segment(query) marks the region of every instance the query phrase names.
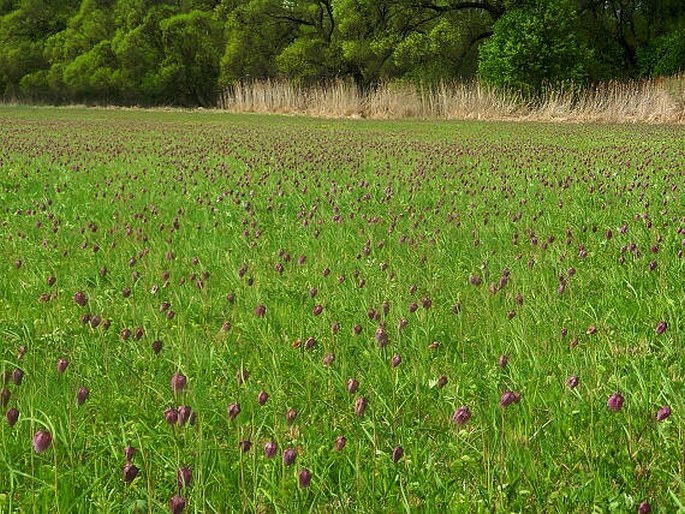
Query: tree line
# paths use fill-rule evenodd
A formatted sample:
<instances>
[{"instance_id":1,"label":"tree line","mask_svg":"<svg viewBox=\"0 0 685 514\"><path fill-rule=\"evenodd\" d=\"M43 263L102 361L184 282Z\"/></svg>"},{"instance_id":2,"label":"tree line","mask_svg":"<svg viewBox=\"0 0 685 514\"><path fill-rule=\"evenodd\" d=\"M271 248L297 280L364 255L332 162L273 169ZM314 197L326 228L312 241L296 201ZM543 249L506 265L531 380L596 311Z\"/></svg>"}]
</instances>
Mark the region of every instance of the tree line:
<instances>
[{"instance_id":1,"label":"tree line","mask_svg":"<svg viewBox=\"0 0 685 514\"><path fill-rule=\"evenodd\" d=\"M217 90L237 80L281 78L304 84L342 78L352 80L362 89L373 87L384 79L433 83L443 80L465 80L476 77L487 83L533 93L548 85L589 83L602 80L673 74L685 69L685 1L675 0L0 0L0 92L5 98L52 102L104 102L130 104L212 105Z\"/></svg>"}]
</instances>

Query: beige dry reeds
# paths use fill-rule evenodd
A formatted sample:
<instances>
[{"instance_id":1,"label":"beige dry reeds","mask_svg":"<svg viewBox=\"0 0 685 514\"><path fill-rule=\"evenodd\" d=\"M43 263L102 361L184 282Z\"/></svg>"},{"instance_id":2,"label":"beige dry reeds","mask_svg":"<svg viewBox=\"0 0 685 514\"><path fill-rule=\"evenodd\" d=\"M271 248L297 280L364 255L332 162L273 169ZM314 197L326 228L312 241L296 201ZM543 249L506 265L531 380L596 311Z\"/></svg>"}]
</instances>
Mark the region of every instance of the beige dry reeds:
<instances>
[{"instance_id":1,"label":"beige dry reeds","mask_svg":"<svg viewBox=\"0 0 685 514\"><path fill-rule=\"evenodd\" d=\"M585 88L569 87L549 88L533 100L515 92L495 89L476 81L465 83L441 83L431 86L402 83L384 83L363 95L352 82L341 80L305 87L289 82L271 80L235 83L225 89L220 95L218 107L227 111L296 114L330 117L363 117L377 119L491 119L582 122L587 121L609 122L678 123L685 122L685 75L636 81L611 81Z\"/></svg>"}]
</instances>

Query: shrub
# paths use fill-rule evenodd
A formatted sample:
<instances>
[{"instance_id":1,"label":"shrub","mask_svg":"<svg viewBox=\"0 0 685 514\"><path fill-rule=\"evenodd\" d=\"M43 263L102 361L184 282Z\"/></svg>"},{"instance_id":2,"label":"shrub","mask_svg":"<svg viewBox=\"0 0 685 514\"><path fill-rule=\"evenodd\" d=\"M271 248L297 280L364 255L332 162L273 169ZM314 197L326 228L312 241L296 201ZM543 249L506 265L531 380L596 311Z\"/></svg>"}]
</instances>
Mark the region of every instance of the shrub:
<instances>
[{"instance_id":1,"label":"shrub","mask_svg":"<svg viewBox=\"0 0 685 514\"><path fill-rule=\"evenodd\" d=\"M587 78L587 72L592 53L578 30L579 25L577 14L568 0L548 0L543 2L526 4L507 13L495 23L492 36L482 46L479 60L478 73L483 80L496 86L512 88L530 93L540 91L544 84L556 84L564 82L584 82Z\"/></svg>"}]
</instances>

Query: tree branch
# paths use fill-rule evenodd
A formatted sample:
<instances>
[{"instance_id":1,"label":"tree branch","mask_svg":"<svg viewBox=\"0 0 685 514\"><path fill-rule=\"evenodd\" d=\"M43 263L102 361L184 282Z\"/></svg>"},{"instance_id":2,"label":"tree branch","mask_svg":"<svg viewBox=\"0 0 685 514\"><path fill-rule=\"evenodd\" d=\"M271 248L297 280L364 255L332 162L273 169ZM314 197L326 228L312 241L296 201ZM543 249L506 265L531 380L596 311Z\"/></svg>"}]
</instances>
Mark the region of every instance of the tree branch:
<instances>
[{"instance_id":1,"label":"tree branch","mask_svg":"<svg viewBox=\"0 0 685 514\"><path fill-rule=\"evenodd\" d=\"M307 26L316 27L316 23L311 21L284 14L280 14L266 13L267 16L275 20L288 21L299 24Z\"/></svg>"},{"instance_id":2,"label":"tree branch","mask_svg":"<svg viewBox=\"0 0 685 514\"><path fill-rule=\"evenodd\" d=\"M469 44L469 48L472 48L476 43L493 35L493 31L492 30L488 30L486 31L481 33L471 40Z\"/></svg>"},{"instance_id":3,"label":"tree branch","mask_svg":"<svg viewBox=\"0 0 685 514\"><path fill-rule=\"evenodd\" d=\"M437 5L431 2L423 2L419 5L425 9L429 9L441 13L441 14L460 10L479 9L487 11L492 17L496 19L502 16L505 12L504 7L492 4L488 2L475 0L476 1L463 1L448 5Z\"/></svg>"}]
</instances>

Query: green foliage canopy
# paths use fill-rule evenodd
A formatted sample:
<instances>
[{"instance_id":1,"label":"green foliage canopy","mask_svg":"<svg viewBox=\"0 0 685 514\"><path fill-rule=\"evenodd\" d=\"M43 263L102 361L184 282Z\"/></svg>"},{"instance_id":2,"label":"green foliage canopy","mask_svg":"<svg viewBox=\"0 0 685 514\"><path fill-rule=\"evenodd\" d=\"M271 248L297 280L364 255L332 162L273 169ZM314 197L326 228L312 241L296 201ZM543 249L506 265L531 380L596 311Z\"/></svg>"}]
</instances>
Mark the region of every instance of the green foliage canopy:
<instances>
[{"instance_id":1,"label":"green foliage canopy","mask_svg":"<svg viewBox=\"0 0 685 514\"><path fill-rule=\"evenodd\" d=\"M308 83L337 78L350 78L362 89L376 86L379 81L400 79L428 83L479 76L490 83L533 93L545 85L563 82L579 83L617 77L671 74L685 69L685 3L678 0L538 0L159 0L0 0L0 93L7 97L53 102L107 102L133 104L212 105L217 90L233 81L272 78Z\"/></svg>"}]
</instances>

